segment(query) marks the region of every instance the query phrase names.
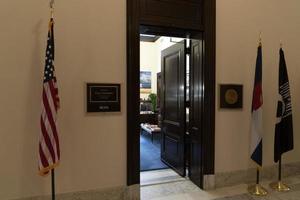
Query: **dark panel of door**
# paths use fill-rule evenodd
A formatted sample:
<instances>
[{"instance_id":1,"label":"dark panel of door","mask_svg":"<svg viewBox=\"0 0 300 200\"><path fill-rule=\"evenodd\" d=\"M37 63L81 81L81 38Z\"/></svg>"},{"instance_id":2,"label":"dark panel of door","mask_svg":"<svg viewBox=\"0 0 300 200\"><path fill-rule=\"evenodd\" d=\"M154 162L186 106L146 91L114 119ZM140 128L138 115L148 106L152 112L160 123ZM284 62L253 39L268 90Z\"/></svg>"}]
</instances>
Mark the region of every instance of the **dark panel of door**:
<instances>
[{"instance_id":1,"label":"dark panel of door","mask_svg":"<svg viewBox=\"0 0 300 200\"><path fill-rule=\"evenodd\" d=\"M203 0L140 0L140 8L141 24L145 24L155 26L159 26L174 27L178 28L202 30L203 20Z\"/></svg>"},{"instance_id":2,"label":"dark panel of door","mask_svg":"<svg viewBox=\"0 0 300 200\"><path fill-rule=\"evenodd\" d=\"M203 103L204 92L203 85L204 87L203 80L203 42L199 40L191 40L191 53L190 57L191 61L190 70L190 100L189 123L190 143L190 150L189 172L189 176L192 182L193 182L197 185L202 188L203 182L203 165L202 161L203 159L201 150L202 148L202 125Z\"/></svg>"},{"instance_id":3,"label":"dark panel of door","mask_svg":"<svg viewBox=\"0 0 300 200\"><path fill-rule=\"evenodd\" d=\"M161 159L169 166L182 176L185 176L185 152L184 148L185 122L185 65L185 45L182 41L182 43L178 43L162 51L162 64L161 77L162 81L161 100L161 106L162 128Z\"/></svg>"}]
</instances>

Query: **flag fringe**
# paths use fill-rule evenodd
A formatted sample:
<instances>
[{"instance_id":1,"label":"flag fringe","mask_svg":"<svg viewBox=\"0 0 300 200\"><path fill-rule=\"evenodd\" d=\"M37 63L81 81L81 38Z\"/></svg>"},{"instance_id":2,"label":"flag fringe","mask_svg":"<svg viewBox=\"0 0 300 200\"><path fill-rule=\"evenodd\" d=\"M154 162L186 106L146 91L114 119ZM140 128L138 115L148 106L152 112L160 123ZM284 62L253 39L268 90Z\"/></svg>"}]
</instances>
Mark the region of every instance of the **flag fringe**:
<instances>
[{"instance_id":1,"label":"flag fringe","mask_svg":"<svg viewBox=\"0 0 300 200\"><path fill-rule=\"evenodd\" d=\"M45 168L40 169L39 171L39 175L44 176L44 177L48 175L49 173L48 172L57 167L58 165L59 167L60 162L57 162Z\"/></svg>"}]
</instances>

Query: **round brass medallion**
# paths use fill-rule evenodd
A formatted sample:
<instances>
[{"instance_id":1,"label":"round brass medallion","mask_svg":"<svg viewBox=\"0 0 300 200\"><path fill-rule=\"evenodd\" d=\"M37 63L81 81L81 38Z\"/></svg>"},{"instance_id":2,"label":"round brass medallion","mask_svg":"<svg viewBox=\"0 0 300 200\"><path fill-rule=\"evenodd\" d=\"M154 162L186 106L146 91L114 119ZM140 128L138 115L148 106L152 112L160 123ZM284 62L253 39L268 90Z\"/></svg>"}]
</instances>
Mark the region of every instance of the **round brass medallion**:
<instances>
[{"instance_id":1,"label":"round brass medallion","mask_svg":"<svg viewBox=\"0 0 300 200\"><path fill-rule=\"evenodd\" d=\"M231 104L231 105L237 103L238 99L238 94L236 90L232 89L228 89L225 94L225 99L226 103Z\"/></svg>"}]
</instances>

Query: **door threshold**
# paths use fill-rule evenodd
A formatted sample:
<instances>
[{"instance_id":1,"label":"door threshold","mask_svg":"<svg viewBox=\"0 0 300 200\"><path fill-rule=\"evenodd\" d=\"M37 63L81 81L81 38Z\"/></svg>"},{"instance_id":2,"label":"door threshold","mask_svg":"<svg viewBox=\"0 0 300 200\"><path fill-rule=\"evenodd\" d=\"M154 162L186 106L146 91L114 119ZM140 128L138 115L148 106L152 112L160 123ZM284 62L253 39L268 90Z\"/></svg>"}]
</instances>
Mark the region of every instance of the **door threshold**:
<instances>
[{"instance_id":1,"label":"door threshold","mask_svg":"<svg viewBox=\"0 0 300 200\"><path fill-rule=\"evenodd\" d=\"M186 181L186 178L182 177L175 172L171 169L164 169L162 170L158 170L141 172L140 175L140 182L141 186L147 186L160 184L169 183L173 182Z\"/></svg>"}]
</instances>

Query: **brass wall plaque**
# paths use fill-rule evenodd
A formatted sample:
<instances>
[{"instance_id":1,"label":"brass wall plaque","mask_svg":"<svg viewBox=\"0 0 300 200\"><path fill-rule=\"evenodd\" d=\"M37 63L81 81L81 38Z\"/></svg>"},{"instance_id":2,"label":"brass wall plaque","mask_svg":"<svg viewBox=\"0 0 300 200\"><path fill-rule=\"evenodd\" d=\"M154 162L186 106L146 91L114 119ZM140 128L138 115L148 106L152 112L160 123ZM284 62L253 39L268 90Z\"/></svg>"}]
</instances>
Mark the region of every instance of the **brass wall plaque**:
<instances>
[{"instance_id":1,"label":"brass wall plaque","mask_svg":"<svg viewBox=\"0 0 300 200\"><path fill-rule=\"evenodd\" d=\"M231 84L221 84L220 87L220 96L219 94L220 99L219 100L220 108L238 109L243 107L243 85Z\"/></svg>"}]
</instances>

